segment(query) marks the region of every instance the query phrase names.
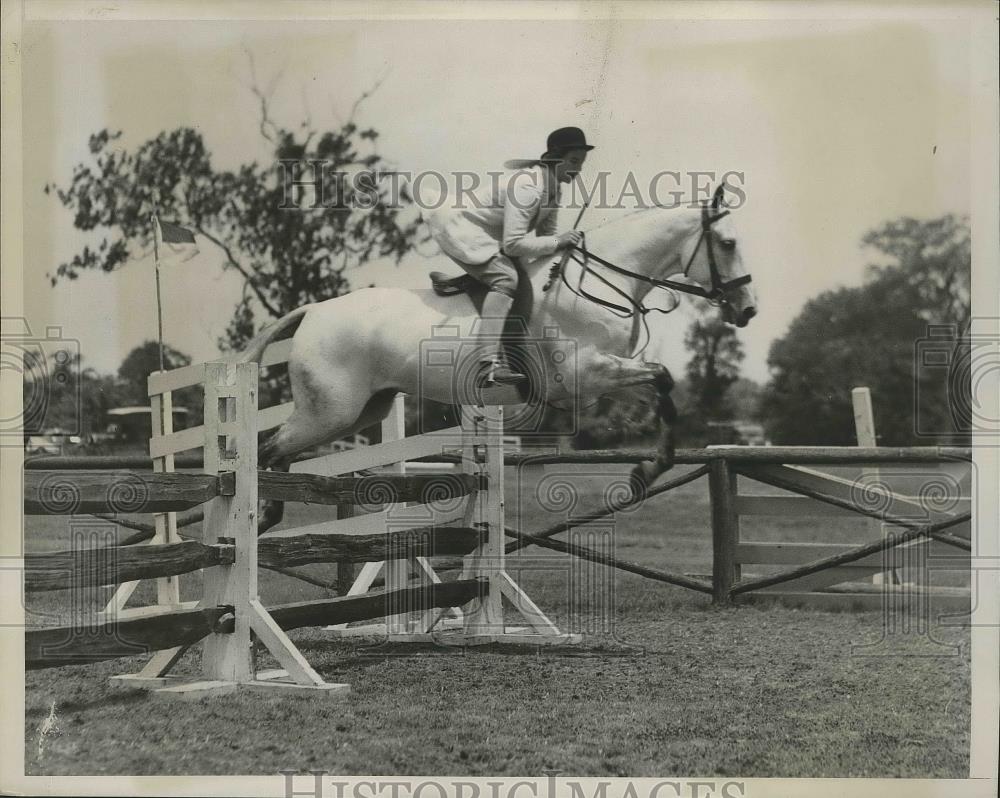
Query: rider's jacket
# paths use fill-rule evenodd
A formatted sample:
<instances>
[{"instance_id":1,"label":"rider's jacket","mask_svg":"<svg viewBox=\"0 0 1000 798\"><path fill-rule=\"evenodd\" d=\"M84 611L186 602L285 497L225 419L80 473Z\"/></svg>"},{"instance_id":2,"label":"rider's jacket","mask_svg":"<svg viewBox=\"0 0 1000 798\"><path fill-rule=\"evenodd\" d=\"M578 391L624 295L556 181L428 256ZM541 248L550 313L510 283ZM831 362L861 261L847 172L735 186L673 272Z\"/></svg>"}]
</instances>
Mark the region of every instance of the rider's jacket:
<instances>
[{"instance_id":1,"label":"rider's jacket","mask_svg":"<svg viewBox=\"0 0 1000 798\"><path fill-rule=\"evenodd\" d=\"M475 265L485 263L502 251L506 256L529 260L556 252L557 239L555 235L560 189L551 170L539 165L494 177L485 196L463 195L460 202L452 200L427 215L427 223L433 236L445 253L460 263Z\"/></svg>"}]
</instances>

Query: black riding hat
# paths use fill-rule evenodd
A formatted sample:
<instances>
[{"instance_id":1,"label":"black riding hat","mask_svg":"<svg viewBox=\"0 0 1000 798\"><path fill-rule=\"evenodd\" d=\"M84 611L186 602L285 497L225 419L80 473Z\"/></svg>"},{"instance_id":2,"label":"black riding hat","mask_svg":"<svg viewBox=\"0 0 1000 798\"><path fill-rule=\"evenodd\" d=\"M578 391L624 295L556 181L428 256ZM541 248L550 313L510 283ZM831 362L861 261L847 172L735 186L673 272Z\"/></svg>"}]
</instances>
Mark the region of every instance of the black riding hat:
<instances>
[{"instance_id":1,"label":"black riding hat","mask_svg":"<svg viewBox=\"0 0 1000 798\"><path fill-rule=\"evenodd\" d=\"M579 127L562 127L549 134L546 143L546 152L537 159L516 159L505 161L504 166L508 169L523 169L552 162L559 159L567 152L574 150L593 150L594 146L587 144L584 132Z\"/></svg>"},{"instance_id":2,"label":"black riding hat","mask_svg":"<svg viewBox=\"0 0 1000 798\"><path fill-rule=\"evenodd\" d=\"M564 127L556 130L549 134L546 144L547 153L560 152L564 152L577 149L589 151L595 147L587 144L584 132L579 127Z\"/></svg>"}]
</instances>

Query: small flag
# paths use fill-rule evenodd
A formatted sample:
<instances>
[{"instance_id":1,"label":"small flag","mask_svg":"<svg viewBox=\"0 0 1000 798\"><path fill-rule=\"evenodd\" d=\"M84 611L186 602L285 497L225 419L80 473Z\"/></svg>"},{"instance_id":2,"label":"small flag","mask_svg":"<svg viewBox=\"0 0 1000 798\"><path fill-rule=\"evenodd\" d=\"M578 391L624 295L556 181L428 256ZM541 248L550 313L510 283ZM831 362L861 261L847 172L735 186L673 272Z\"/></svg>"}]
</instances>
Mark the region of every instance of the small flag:
<instances>
[{"instance_id":1,"label":"small flag","mask_svg":"<svg viewBox=\"0 0 1000 798\"><path fill-rule=\"evenodd\" d=\"M195 243L195 238L193 233L187 229L178 225L160 221L161 239L164 243Z\"/></svg>"},{"instance_id":2,"label":"small flag","mask_svg":"<svg viewBox=\"0 0 1000 798\"><path fill-rule=\"evenodd\" d=\"M182 226L156 219L156 223L160 240L172 254L185 255L183 263L199 254L194 234L192 231Z\"/></svg>"}]
</instances>

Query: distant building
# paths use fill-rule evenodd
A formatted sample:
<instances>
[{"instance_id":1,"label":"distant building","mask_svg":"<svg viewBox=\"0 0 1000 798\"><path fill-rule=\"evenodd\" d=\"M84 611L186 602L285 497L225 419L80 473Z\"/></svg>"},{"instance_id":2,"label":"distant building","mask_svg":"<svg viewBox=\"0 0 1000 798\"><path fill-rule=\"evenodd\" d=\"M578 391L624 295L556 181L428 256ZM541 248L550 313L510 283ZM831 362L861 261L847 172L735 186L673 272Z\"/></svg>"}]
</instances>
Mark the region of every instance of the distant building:
<instances>
[{"instance_id":1,"label":"distant building","mask_svg":"<svg viewBox=\"0 0 1000 798\"><path fill-rule=\"evenodd\" d=\"M148 406L129 406L107 410L108 423L108 434L112 435L114 442L147 444L152 434L152 408ZM184 407L174 407L172 411L174 429L178 430L186 428L190 411Z\"/></svg>"}]
</instances>

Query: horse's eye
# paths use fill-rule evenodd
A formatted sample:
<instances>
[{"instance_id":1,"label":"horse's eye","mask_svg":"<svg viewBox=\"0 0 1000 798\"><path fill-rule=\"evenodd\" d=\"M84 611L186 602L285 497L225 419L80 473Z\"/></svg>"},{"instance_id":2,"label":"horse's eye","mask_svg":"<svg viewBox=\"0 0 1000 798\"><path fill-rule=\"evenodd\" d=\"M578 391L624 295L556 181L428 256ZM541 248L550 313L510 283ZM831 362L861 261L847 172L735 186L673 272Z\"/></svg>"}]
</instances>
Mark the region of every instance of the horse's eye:
<instances>
[{"instance_id":1,"label":"horse's eye","mask_svg":"<svg viewBox=\"0 0 1000 798\"><path fill-rule=\"evenodd\" d=\"M736 247L736 240L732 238L724 238L719 241L721 248L729 252L735 251Z\"/></svg>"}]
</instances>

